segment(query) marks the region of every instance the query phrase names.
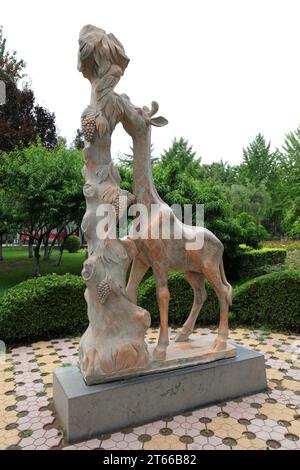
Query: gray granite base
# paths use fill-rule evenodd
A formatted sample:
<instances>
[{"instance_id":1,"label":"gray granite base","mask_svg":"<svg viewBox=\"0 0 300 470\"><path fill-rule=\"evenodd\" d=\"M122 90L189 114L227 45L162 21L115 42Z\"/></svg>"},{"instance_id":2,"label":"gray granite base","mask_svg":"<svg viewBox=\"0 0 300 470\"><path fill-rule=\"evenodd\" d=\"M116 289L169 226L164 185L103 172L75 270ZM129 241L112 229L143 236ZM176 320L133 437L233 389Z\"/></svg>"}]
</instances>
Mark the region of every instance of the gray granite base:
<instances>
[{"instance_id":1,"label":"gray granite base","mask_svg":"<svg viewBox=\"0 0 300 470\"><path fill-rule=\"evenodd\" d=\"M265 390L267 386L264 355L237 345L237 355L233 358L219 360L214 362L136 377L109 383L87 386L84 381L77 367L58 368L54 371L53 390L54 404L67 441L73 443L90 439L104 433L110 433L129 426L133 426L160 419L164 417L177 414L210 404Z\"/></svg>"}]
</instances>

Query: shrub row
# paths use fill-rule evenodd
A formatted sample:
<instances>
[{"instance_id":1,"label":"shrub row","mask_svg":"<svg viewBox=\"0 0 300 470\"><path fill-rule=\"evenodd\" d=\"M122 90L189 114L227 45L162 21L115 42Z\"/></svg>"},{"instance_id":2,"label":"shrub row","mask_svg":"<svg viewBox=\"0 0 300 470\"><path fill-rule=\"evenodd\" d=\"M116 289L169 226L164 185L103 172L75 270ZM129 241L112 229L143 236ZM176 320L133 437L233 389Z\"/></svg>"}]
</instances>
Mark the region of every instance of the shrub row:
<instances>
[{"instance_id":1,"label":"shrub row","mask_svg":"<svg viewBox=\"0 0 300 470\"><path fill-rule=\"evenodd\" d=\"M22 282L8 291L0 300L0 338L8 344L14 344L35 339L46 339L83 333L87 325L86 303L83 296L85 287L81 277L67 274L62 276L53 274L47 276ZM296 332L300 332L300 271L288 270L290 271L274 272L251 280L234 288L234 300L230 315L233 324L250 325L254 327L265 326ZM175 326L181 326L187 318L193 302L193 292L182 273L170 273L169 278L170 297L169 316L169 324ZM156 299L155 279L151 276L141 285L137 303L151 312L152 320L152 326L159 325L159 314ZM208 297L199 315L198 325L217 324L219 319L219 308L217 298L211 287L207 285Z\"/></svg>"},{"instance_id":2,"label":"shrub row","mask_svg":"<svg viewBox=\"0 0 300 470\"><path fill-rule=\"evenodd\" d=\"M296 332L300 332L300 274L299 270L285 270L287 271L274 272L251 280L235 288L232 310L233 319L242 324L254 326L270 326L279 329L289 330Z\"/></svg>"},{"instance_id":3,"label":"shrub row","mask_svg":"<svg viewBox=\"0 0 300 470\"><path fill-rule=\"evenodd\" d=\"M182 273L175 272L169 274L168 281L168 285L170 293L169 314L169 324L175 326L182 325L186 319L191 309L193 302L193 291ZM138 296L138 304L144 308L151 312L152 326L155 326L159 324L159 311L156 296L156 287L155 280L152 275L140 286ZM207 298L201 310L198 320L198 324L201 325L213 324L217 322L218 316L218 300L213 290L210 285L206 283Z\"/></svg>"},{"instance_id":4,"label":"shrub row","mask_svg":"<svg viewBox=\"0 0 300 470\"><path fill-rule=\"evenodd\" d=\"M253 278L270 272L277 269L280 269L285 262L288 250L280 248L271 248L253 249L246 246L242 246L239 254L237 254L232 266L228 270L228 275L231 280L244 280Z\"/></svg>"},{"instance_id":5,"label":"shrub row","mask_svg":"<svg viewBox=\"0 0 300 470\"><path fill-rule=\"evenodd\" d=\"M249 325L256 327L266 326L278 329L290 330L296 332L300 332L300 272L295 270L274 272L261 276L235 287L233 302L229 315L232 324ZM181 273L171 273L169 277L170 300L169 315L169 323L177 326L183 324L191 308L193 301L193 292ZM155 283L153 276L144 282L140 289L138 299L140 305L151 312L153 326L159 323L159 314L156 300ZM197 325L217 324L219 320L219 308L217 298L212 288L207 284L208 297L199 315Z\"/></svg>"},{"instance_id":6,"label":"shrub row","mask_svg":"<svg viewBox=\"0 0 300 470\"><path fill-rule=\"evenodd\" d=\"M66 335L82 333L87 325L86 304L83 296L85 287L83 281L79 276L67 274L63 275L53 274L24 281L9 290L0 300L0 339L9 344L40 338L45 339L53 338Z\"/></svg>"}]
</instances>

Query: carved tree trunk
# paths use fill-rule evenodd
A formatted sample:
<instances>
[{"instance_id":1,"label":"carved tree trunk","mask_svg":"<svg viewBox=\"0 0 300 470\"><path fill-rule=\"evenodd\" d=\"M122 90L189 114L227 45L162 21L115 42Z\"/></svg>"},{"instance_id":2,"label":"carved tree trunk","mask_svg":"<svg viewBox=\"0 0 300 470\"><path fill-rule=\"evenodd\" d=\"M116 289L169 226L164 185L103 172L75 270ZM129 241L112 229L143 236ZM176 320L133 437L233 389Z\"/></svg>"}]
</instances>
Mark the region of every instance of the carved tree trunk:
<instances>
[{"instance_id":1,"label":"carved tree trunk","mask_svg":"<svg viewBox=\"0 0 300 470\"><path fill-rule=\"evenodd\" d=\"M80 38L79 68L90 81L92 88L90 105L82 114L82 126L85 139L83 173L85 181L83 189L86 200L86 211L82 223L82 230L88 245L88 258L84 264L82 275L87 287L85 293L88 310L89 325L80 342L79 353L79 362L82 375L88 384L101 382L117 377L124 376L133 371L147 368L149 361L149 355L144 338L146 330L150 325L150 316L148 312L132 303L126 295L126 273L132 258L132 244L113 238L113 234L109 229L104 236L97 237L96 229L100 218L96 213L98 208L105 203L114 207L111 213L111 218L123 210L118 204L120 195L126 196L126 192L119 188L120 177L111 160L111 135L123 112L122 99L113 90L121 75L126 56L121 45L112 35L108 35L102 30L89 25L81 29ZM100 57L95 61L96 54Z\"/></svg>"}]
</instances>

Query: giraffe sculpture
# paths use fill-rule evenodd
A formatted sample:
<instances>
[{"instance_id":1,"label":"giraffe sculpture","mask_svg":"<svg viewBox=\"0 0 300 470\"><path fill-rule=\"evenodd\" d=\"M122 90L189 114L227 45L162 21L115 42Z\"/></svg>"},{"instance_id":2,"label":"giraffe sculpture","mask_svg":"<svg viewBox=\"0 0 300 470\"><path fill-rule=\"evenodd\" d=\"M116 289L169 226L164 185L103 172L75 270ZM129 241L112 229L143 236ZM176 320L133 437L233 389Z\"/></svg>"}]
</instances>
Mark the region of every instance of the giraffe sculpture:
<instances>
[{"instance_id":1,"label":"giraffe sculpture","mask_svg":"<svg viewBox=\"0 0 300 470\"><path fill-rule=\"evenodd\" d=\"M100 217L97 211L108 204L118 209L120 196L126 195L127 202L133 202L133 196L120 189L120 176L111 159L111 137L116 125L123 117L124 112L123 97L117 94L114 90L129 62L122 45L114 35L92 25L86 25L81 29L79 37L78 69L91 84L91 102L82 114L82 128L85 140L83 152L84 159L83 174L85 182L82 190L86 199L86 212L82 221L82 229L88 244L88 257L83 266L82 276L86 284L85 295L89 324L80 341L79 352L79 364L81 372L87 384L98 383L148 368L149 354L144 338L146 330L150 325L150 314L130 301L126 293L126 273L132 258L134 246L114 238L109 230L99 239L97 228Z\"/></svg>"},{"instance_id":2,"label":"giraffe sculpture","mask_svg":"<svg viewBox=\"0 0 300 470\"><path fill-rule=\"evenodd\" d=\"M156 292L160 315L160 330L158 342L153 353L154 359L164 360L169 342L168 333L168 309L169 305L168 272L173 271L183 272L194 293L194 302L190 313L180 332L176 337L176 341L187 341L194 328L200 310L206 298L205 279L209 281L215 291L219 301L220 309L220 320L217 337L212 346L213 351L226 350L228 333L228 312L232 299L232 289L226 278L223 265L223 245L213 233L202 227L194 227L183 224L175 215L170 207L160 198L153 183L150 154L151 138L151 125L158 126L164 126L169 122L162 117L152 118L158 109L158 104L154 101L150 110L146 107L138 109L139 119L123 121L123 125L128 133L132 136L134 161L133 166L133 192L136 198L136 202L144 205L150 213L152 203L158 205L159 209L157 216L149 217L146 229L146 236L137 238L135 243L138 253L134 259L127 287L127 295L135 304L137 300L137 290L147 270L151 267L156 283ZM181 239L165 239L161 238L162 230L162 221L164 217L170 219L173 230L180 229L183 235ZM201 248L191 250L187 249L188 243L197 234L203 241ZM159 233L159 238L150 237L152 233ZM132 106L128 101L128 107Z\"/></svg>"},{"instance_id":3,"label":"giraffe sculpture","mask_svg":"<svg viewBox=\"0 0 300 470\"><path fill-rule=\"evenodd\" d=\"M136 295L138 287L146 271L151 265L156 280L158 301L160 312L160 333L158 343L153 353L154 359L165 360L168 343L168 306L169 302L168 271L183 271L195 292L194 303L190 314L176 340L183 341L188 339L205 298L205 277L209 280L216 292L220 303L220 322L218 334L213 347L215 351L225 351L228 329L228 306L231 301L231 287L226 280L222 259L223 247L220 241L209 231L201 227L193 227L182 224L175 216L170 207L161 200L153 184L150 157L151 125L160 126L167 124L167 120L162 117L154 117L159 107L154 101L151 110L134 106L126 94L119 95L114 90L129 62L122 45L114 35L92 25L87 25L82 28L79 39L78 68L91 84L91 101L82 114L82 127L85 140L83 174L85 182L83 189L86 200L86 212L82 221L82 228L88 244L88 257L83 266L82 275L86 285L85 297L88 308L89 326L80 340L79 353L79 364L82 375L88 384L103 382L137 373L144 373L152 368L148 347L145 341L145 333L150 324L150 313L136 305ZM99 237L98 227L102 216L97 211L109 204L114 207L112 221L121 216L134 199L148 208L153 204L158 204L161 213L154 219L148 219L145 230L151 234L153 228L161 228L162 216L169 215L174 230L179 227L183 232L183 239L142 237L135 240L115 238L110 228ZM119 121L132 138L134 153L134 196L120 189L120 176L111 159L111 136ZM197 234L203 235L203 247L198 250L187 250L187 243ZM133 258L133 264L127 288L125 283L127 270ZM119 204L124 195L126 200L126 207Z\"/></svg>"}]
</instances>

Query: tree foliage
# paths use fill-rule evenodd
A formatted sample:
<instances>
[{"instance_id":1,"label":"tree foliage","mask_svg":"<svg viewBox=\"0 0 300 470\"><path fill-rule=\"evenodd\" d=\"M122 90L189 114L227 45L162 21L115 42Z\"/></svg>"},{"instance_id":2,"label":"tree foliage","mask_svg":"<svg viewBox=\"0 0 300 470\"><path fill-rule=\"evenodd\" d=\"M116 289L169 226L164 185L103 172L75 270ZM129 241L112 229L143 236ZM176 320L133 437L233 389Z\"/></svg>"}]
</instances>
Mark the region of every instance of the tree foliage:
<instances>
[{"instance_id":1,"label":"tree foliage","mask_svg":"<svg viewBox=\"0 0 300 470\"><path fill-rule=\"evenodd\" d=\"M12 53L6 50L6 40L3 36L2 26L0 28L0 79L5 83L6 91L6 103L0 106L0 150L5 152L10 151L17 147L21 147L28 146L40 139L47 148L54 148L57 144L57 133L55 123L55 115L43 107L35 103L35 99L33 91L25 84L21 89L18 84L18 81L25 76L25 62L18 59L15 51Z\"/></svg>"},{"instance_id":2,"label":"tree foliage","mask_svg":"<svg viewBox=\"0 0 300 470\"><path fill-rule=\"evenodd\" d=\"M39 270L39 250L42 243L48 240L50 232L55 229L62 234L65 230L69 236L80 224L84 211L84 201L82 193L82 177L81 173L82 163L82 155L80 151L68 149L61 145L52 150L47 149L40 143L21 149L16 149L9 153L3 154L0 164L2 179L0 184L7 197L14 201L14 216L19 232L24 234L36 241L35 250L35 256L37 264L37 274ZM67 228L72 223L73 231Z\"/></svg>"}]
</instances>

